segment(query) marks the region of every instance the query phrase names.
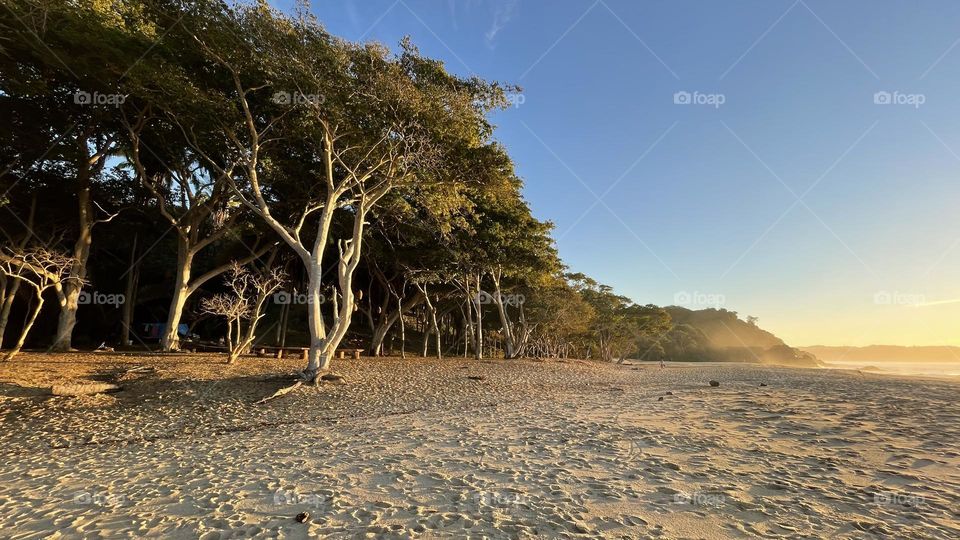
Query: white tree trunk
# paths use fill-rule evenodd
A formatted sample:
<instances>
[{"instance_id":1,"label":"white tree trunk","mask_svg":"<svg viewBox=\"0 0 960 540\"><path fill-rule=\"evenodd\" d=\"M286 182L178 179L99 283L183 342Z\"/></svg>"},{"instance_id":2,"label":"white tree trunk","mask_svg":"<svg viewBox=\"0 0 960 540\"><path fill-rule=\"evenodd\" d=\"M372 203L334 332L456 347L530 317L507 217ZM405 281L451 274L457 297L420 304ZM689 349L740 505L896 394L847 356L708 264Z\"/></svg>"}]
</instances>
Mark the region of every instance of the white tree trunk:
<instances>
[{"instance_id":1,"label":"white tree trunk","mask_svg":"<svg viewBox=\"0 0 960 540\"><path fill-rule=\"evenodd\" d=\"M178 250L177 268L174 287L166 324L161 342L161 349L165 351L171 351L179 348L179 340L178 329L184 308L190 295L190 281L192 269L193 255L188 247L181 241Z\"/></svg>"},{"instance_id":2,"label":"white tree trunk","mask_svg":"<svg viewBox=\"0 0 960 540\"><path fill-rule=\"evenodd\" d=\"M4 334L9 321L9 317L12 307L13 302L21 284L21 279L11 276L4 284L4 293L2 305L0 308L0 350L2 347Z\"/></svg>"},{"instance_id":3,"label":"white tree trunk","mask_svg":"<svg viewBox=\"0 0 960 540\"><path fill-rule=\"evenodd\" d=\"M43 305L43 301L42 292L37 291L35 299L36 303L29 316L14 347L8 352L4 358L4 360L11 360L15 355L19 353Z\"/></svg>"}]
</instances>

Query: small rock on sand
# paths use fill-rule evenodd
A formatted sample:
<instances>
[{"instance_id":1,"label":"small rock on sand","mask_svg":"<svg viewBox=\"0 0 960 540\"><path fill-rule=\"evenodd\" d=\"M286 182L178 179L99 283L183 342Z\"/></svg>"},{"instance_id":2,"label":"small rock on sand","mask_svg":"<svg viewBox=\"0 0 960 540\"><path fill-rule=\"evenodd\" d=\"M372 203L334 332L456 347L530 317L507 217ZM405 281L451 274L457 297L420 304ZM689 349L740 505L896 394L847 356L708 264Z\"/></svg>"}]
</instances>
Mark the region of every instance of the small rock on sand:
<instances>
[{"instance_id":1,"label":"small rock on sand","mask_svg":"<svg viewBox=\"0 0 960 540\"><path fill-rule=\"evenodd\" d=\"M765 383L760 383L759 387L764 387L769 386Z\"/></svg>"},{"instance_id":2,"label":"small rock on sand","mask_svg":"<svg viewBox=\"0 0 960 540\"><path fill-rule=\"evenodd\" d=\"M481 381L485 379L485 377L483 376L475 375L471 375L467 377L467 378L471 380Z\"/></svg>"},{"instance_id":3,"label":"small rock on sand","mask_svg":"<svg viewBox=\"0 0 960 540\"><path fill-rule=\"evenodd\" d=\"M310 518L310 514L307 512L301 512L295 517L296 521L300 523L304 523L308 521Z\"/></svg>"},{"instance_id":4,"label":"small rock on sand","mask_svg":"<svg viewBox=\"0 0 960 540\"><path fill-rule=\"evenodd\" d=\"M658 401L663 401L664 397L663 399L663 396L659 397L658 396Z\"/></svg>"},{"instance_id":5,"label":"small rock on sand","mask_svg":"<svg viewBox=\"0 0 960 540\"><path fill-rule=\"evenodd\" d=\"M673 392L669 391L664 395L671 396L673 395Z\"/></svg>"},{"instance_id":6,"label":"small rock on sand","mask_svg":"<svg viewBox=\"0 0 960 540\"><path fill-rule=\"evenodd\" d=\"M720 383L718 381L712 380L708 382L711 387L716 387L720 386Z\"/></svg>"}]
</instances>

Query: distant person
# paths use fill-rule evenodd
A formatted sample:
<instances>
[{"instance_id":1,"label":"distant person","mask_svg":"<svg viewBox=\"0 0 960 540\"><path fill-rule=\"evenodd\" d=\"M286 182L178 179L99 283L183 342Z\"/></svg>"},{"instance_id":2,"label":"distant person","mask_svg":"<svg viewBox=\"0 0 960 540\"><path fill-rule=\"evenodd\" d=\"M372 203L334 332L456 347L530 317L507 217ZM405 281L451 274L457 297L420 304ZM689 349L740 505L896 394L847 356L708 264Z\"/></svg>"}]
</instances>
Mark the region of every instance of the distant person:
<instances>
[{"instance_id":1,"label":"distant person","mask_svg":"<svg viewBox=\"0 0 960 540\"><path fill-rule=\"evenodd\" d=\"M665 365L664 361L662 358L660 361L660 368L661 370L664 369Z\"/></svg>"}]
</instances>

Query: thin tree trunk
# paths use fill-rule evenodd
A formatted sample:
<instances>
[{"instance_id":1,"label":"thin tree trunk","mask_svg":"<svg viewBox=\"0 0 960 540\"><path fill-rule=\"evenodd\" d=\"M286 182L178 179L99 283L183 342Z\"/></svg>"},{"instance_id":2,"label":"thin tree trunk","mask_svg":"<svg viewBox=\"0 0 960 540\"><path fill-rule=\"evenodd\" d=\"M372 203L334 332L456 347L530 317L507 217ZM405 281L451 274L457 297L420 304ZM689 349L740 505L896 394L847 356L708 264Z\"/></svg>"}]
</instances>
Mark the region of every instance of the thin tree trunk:
<instances>
[{"instance_id":1,"label":"thin tree trunk","mask_svg":"<svg viewBox=\"0 0 960 540\"><path fill-rule=\"evenodd\" d=\"M4 275L2 283L3 287L2 294L2 307L0 307L0 349L2 349L3 340L13 303L22 283L20 279L14 276L8 278ZM17 247L21 249L25 248L34 234L34 222L37 199L35 194L31 199L30 207L25 225L26 229L24 237L17 243Z\"/></svg>"},{"instance_id":2,"label":"thin tree trunk","mask_svg":"<svg viewBox=\"0 0 960 540\"><path fill-rule=\"evenodd\" d=\"M24 324L23 328L17 341L13 348L7 353L3 360L10 361L15 355L19 353L22 348L31 329L43 305L43 301L42 292L38 291L36 295L36 303Z\"/></svg>"},{"instance_id":3,"label":"thin tree trunk","mask_svg":"<svg viewBox=\"0 0 960 540\"><path fill-rule=\"evenodd\" d=\"M401 332L400 337L401 359L405 359L405 323L402 311L403 307L401 301L402 296L398 295L397 298L399 316L400 328Z\"/></svg>"},{"instance_id":4,"label":"thin tree trunk","mask_svg":"<svg viewBox=\"0 0 960 540\"><path fill-rule=\"evenodd\" d=\"M475 348L475 358L478 360L482 360L483 356L483 341L482 318L482 305L480 301L481 281L479 273L476 277L477 288L476 289L477 293L473 299L473 304L476 310L476 328L475 337L476 341Z\"/></svg>"},{"instance_id":5,"label":"thin tree trunk","mask_svg":"<svg viewBox=\"0 0 960 540\"><path fill-rule=\"evenodd\" d=\"M2 348L4 333L9 321L9 317L12 307L13 302L22 282L20 279L13 276L4 279L4 295L2 305L0 308L0 348Z\"/></svg>"},{"instance_id":6,"label":"thin tree trunk","mask_svg":"<svg viewBox=\"0 0 960 540\"><path fill-rule=\"evenodd\" d=\"M137 255L138 233L135 232L133 240L127 274L127 280L125 290L124 304L122 309L121 346L126 346L130 345L130 334L135 304L135 297L139 276L139 261Z\"/></svg>"},{"instance_id":7,"label":"thin tree trunk","mask_svg":"<svg viewBox=\"0 0 960 540\"><path fill-rule=\"evenodd\" d=\"M396 311L391 312L382 317L371 338L371 342L369 348L372 355L377 356L382 355L383 343L389 333L389 331L399 318L401 313L406 313L420 304L423 300L423 295L419 291L412 296Z\"/></svg>"},{"instance_id":8,"label":"thin tree trunk","mask_svg":"<svg viewBox=\"0 0 960 540\"><path fill-rule=\"evenodd\" d=\"M498 309L505 346L505 358L513 358L516 353L515 342L513 334L512 324L506 311L506 307L503 300L504 299L501 288L501 270L498 269L491 273L492 280L494 284L494 302Z\"/></svg>"}]
</instances>

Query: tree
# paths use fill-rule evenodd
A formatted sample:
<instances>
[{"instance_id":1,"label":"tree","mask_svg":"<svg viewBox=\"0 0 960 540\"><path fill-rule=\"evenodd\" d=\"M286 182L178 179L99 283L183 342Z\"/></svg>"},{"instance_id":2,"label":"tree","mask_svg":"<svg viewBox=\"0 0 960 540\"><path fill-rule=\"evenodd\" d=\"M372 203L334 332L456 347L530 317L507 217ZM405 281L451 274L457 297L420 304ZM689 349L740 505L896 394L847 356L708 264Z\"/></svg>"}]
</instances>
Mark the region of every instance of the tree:
<instances>
[{"instance_id":1,"label":"tree","mask_svg":"<svg viewBox=\"0 0 960 540\"><path fill-rule=\"evenodd\" d=\"M190 155L168 155L166 160L159 159L152 150L154 174L149 172L142 155L142 133L147 120L142 117L136 124L126 123L130 142L130 157L139 179L154 197L159 212L171 225L177 235L177 254L174 288L161 345L162 350L174 350L178 348L178 327L188 299L207 281L227 271L236 264L244 265L263 255L274 246L268 243L250 248L249 252L236 261L228 261L215 266L198 276L193 277L194 261L203 250L214 245L230 233L236 234L236 224L242 212L230 204L229 169L218 175L206 170Z\"/></svg>"},{"instance_id":2,"label":"tree","mask_svg":"<svg viewBox=\"0 0 960 540\"><path fill-rule=\"evenodd\" d=\"M40 154L35 161L20 155L11 170L4 171L21 180L37 175L38 171L52 167L60 170L59 191L74 199L76 221L72 224L73 240L69 249L71 262L70 277L55 288L61 309L53 344L55 350L70 349L81 289L87 278L94 226L115 218L115 212L105 210L108 202L95 200L107 161L120 148L117 108L124 98L122 81L125 70L134 63L143 48L144 27L135 2L122 2L115 6L94 2L65 3L12 0L5 4L3 14L13 18L0 23L4 30L4 54L0 56L0 93L13 97L16 112L29 116L30 123L36 124L33 151Z\"/></svg>"},{"instance_id":3,"label":"tree","mask_svg":"<svg viewBox=\"0 0 960 540\"><path fill-rule=\"evenodd\" d=\"M262 5L225 10L222 25L202 35L190 34L213 66L230 82L226 88L211 88L211 94L226 95L233 113L217 120L218 140L229 142L229 155L215 153L222 146L196 136L192 126L180 125L194 149L217 174L229 177L235 195L296 253L306 269L310 347L304 378L315 380L319 371L327 370L336 349L347 332L354 309L353 275L360 262L367 216L392 189L431 178L430 172L441 156L437 142L457 135L457 130L483 131L492 87L483 81L460 79L447 73L439 63L422 58L409 44L394 58L380 46L347 44L331 38L311 17L287 18ZM331 231L336 215L348 216L352 225L335 243L337 253L336 272L339 301L328 329L321 310L325 251L331 239ZM298 162L290 159L290 147L294 147ZM235 165L239 176L229 174Z\"/></svg>"},{"instance_id":4,"label":"tree","mask_svg":"<svg viewBox=\"0 0 960 540\"><path fill-rule=\"evenodd\" d=\"M228 363L232 363L242 354L248 352L256 337L256 328L263 315L263 311L268 299L285 281L284 273L274 268L268 268L256 273L251 272L239 263L233 262L225 278L231 292L217 294L201 301L201 309L206 313L224 317L227 324L227 333L226 342L228 350ZM248 320L245 330L242 325L242 320Z\"/></svg>"},{"instance_id":5,"label":"tree","mask_svg":"<svg viewBox=\"0 0 960 540\"><path fill-rule=\"evenodd\" d=\"M28 285L34 292L33 307L29 312L18 339L12 349L5 355L4 360L10 360L20 351L44 303L43 293L52 288L63 286L65 281L78 280L72 273L75 262L71 257L42 247L25 249L15 249L7 248L0 256L0 271L6 276Z\"/></svg>"}]
</instances>

